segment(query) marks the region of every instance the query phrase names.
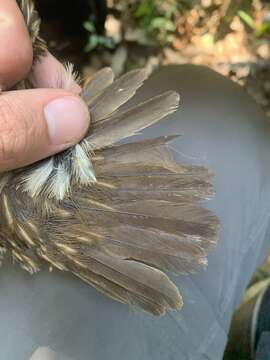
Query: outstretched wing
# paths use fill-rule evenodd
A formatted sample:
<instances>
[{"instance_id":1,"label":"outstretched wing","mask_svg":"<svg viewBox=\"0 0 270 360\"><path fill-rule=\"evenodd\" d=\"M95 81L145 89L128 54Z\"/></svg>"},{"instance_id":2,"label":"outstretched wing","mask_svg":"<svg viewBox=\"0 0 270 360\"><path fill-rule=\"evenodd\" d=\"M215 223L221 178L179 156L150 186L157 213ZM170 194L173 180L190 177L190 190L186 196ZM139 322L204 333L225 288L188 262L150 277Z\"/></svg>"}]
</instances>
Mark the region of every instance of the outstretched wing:
<instances>
[{"instance_id":1,"label":"outstretched wing","mask_svg":"<svg viewBox=\"0 0 270 360\"><path fill-rule=\"evenodd\" d=\"M119 141L134 135L162 119L177 109L179 98L176 92L168 92L132 107L123 109L122 105L130 99L146 78L146 72L142 70L131 71L114 81L111 70L106 68L95 75L85 86L81 94L89 107L92 121L89 132L81 143L58 155L23 169L3 175L0 181L0 240L3 248L11 251L13 258L31 273L38 271L42 260L63 271L69 271L110 297L124 303L135 305L155 315L163 314L167 309L179 309L182 305L182 299L177 288L164 272L177 274L190 273L206 265L208 249L217 242L218 220L212 212L200 206L200 202L211 197L213 193L212 176L204 167L177 164L170 149L170 142L175 136L161 137L156 139L117 145Z\"/></svg>"}]
</instances>

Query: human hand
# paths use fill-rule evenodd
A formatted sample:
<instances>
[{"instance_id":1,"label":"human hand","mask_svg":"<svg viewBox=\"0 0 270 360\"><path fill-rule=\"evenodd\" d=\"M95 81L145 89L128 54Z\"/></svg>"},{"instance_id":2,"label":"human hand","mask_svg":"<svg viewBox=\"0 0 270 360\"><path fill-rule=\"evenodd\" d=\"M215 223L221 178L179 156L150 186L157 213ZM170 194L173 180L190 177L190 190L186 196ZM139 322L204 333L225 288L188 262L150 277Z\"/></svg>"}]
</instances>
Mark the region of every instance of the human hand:
<instances>
[{"instance_id":1,"label":"human hand","mask_svg":"<svg viewBox=\"0 0 270 360\"><path fill-rule=\"evenodd\" d=\"M32 46L24 20L15 0L5 0L0 2L0 87L2 91L0 95L0 172L23 166L34 162L63 150L81 139L89 126L89 115L87 107L78 95L80 91L80 87L74 83L68 90L56 89L58 81L65 68L53 56L49 54L36 63L32 70L33 55ZM27 90L7 91L29 74L31 69L31 81L37 89Z\"/></svg>"}]
</instances>

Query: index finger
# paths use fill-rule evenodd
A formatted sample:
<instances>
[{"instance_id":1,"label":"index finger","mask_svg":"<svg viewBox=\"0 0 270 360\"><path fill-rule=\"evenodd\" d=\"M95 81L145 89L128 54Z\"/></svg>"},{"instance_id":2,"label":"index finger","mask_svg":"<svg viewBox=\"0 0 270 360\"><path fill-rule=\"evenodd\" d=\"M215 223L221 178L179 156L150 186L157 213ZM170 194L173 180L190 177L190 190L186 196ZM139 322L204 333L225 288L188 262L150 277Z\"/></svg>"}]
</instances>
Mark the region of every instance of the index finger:
<instances>
[{"instance_id":1,"label":"index finger","mask_svg":"<svg viewBox=\"0 0 270 360\"><path fill-rule=\"evenodd\" d=\"M33 59L33 52L32 45L26 25L22 14L15 0L0 0L0 44L1 42L0 51L0 89L3 90L11 87L24 78L29 72L31 68Z\"/></svg>"}]
</instances>

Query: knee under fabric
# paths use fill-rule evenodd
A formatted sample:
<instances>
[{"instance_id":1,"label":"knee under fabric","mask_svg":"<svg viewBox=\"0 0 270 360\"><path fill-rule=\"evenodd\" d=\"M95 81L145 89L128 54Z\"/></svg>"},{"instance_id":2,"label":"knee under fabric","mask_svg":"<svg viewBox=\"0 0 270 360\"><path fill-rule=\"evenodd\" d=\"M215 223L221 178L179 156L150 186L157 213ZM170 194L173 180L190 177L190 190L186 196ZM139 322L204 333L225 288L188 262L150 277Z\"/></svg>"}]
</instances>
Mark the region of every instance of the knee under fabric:
<instances>
[{"instance_id":1,"label":"knee under fabric","mask_svg":"<svg viewBox=\"0 0 270 360\"><path fill-rule=\"evenodd\" d=\"M227 334L232 314L254 270L266 255L269 240L270 168L270 135L268 125L262 113L243 89L213 71L203 67L188 65L165 66L152 75L138 92L132 101L137 101L170 89L178 91L181 96L181 107L164 122L144 131L139 138L154 137L170 133L184 135L171 143L177 159L188 164L205 165L214 172L215 198L205 204L217 214L221 223L221 233L217 247L211 251L207 270L191 276L181 276L173 279L181 289L186 302L181 312L170 312L160 318L155 318L107 299L93 289L64 273L55 273L42 272L32 277L14 266L5 263L0 272L0 305L2 309L0 328L0 344L5 360L29 359L41 345L50 348L53 354L59 354L59 359L85 360L91 358L98 360L123 358L127 360L202 359L221 359L227 339Z\"/></svg>"}]
</instances>

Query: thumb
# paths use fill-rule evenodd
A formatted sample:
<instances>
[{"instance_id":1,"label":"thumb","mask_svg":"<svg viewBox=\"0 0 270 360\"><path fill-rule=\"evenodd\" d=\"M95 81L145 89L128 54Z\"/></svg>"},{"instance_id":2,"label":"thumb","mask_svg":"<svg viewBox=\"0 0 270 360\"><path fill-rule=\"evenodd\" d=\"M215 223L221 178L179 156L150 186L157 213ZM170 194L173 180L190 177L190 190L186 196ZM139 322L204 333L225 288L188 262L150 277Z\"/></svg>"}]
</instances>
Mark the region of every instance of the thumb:
<instances>
[{"instance_id":1,"label":"thumb","mask_svg":"<svg viewBox=\"0 0 270 360\"><path fill-rule=\"evenodd\" d=\"M40 160L65 149L78 142L85 134L89 126L90 119L87 107L79 97L63 90L45 89L34 89L36 90L13 91L0 94L0 172L23 166Z\"/></svg>"}]
</instances>

